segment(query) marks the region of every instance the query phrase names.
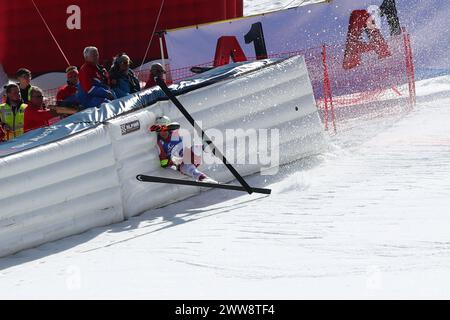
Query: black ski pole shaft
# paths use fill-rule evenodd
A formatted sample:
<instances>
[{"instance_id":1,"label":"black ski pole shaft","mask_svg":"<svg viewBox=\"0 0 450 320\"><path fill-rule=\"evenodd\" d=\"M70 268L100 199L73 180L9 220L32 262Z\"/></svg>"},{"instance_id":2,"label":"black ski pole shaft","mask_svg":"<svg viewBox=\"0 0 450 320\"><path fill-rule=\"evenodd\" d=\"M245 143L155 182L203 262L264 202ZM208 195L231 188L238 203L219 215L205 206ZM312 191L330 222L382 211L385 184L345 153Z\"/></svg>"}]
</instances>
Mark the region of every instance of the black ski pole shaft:
<instances>
[{"instance_id":1,"label":"black ski pole shaft","mask_svg":"<svg viewBox=\"0 0 450 320\"><path fill-rule=\"evenodd\" d=\"M220 189L239 191L247 192L242 186L236 185L221 184L201 182L180 179L176 179L160 177L143 175L137 175L137 180L144 182L161 183L179 185L193 186L200 187L204 187ZM271 194L271 189L256 188L252 188L253 192L267 195Z\"/></svg>"},{"instance_id":2,"label":"black ski pole shaft","mask_svg":"<svg viewBox=\"0 0 450 320\"><path fill-rule=\"evenodd\" d=\"M230 163L229 164L227 160L223 154L215 146L210 139L205 133L198 125L187 110L184 107L170 90L167 86L164 81L161 77L156 77L156 82L167 96L174 104L180 111L184 116L190 123L201 137L207 141L212 145L215 151L215 155L219 158L233 175L239 182L246 191L250 194L254 193L253 192L252 188Z\"/></svg>"}]
</instances>

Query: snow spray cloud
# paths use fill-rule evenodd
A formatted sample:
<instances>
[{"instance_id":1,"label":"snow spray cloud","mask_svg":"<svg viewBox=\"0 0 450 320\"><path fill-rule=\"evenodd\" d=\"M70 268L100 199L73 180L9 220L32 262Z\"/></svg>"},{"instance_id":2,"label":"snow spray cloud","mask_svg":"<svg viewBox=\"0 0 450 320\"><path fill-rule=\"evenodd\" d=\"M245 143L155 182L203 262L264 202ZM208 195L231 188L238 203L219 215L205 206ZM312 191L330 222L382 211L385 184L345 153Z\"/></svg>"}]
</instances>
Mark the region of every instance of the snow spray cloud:
<instances>
[{"instance_id":1,"label":"snow spray cloud","mask_svg":"<svg viewBox=\"0 0 450 320\"><path fill-rule=\"evenodd\" d=\"M193 137L191 132L185 128L181 128L173 138L180 136L183 138L183 153L182 155L184 163L190 163L208 165L222 165L222 160L214 152L213 144L226 158L229 163L233 165L255 165L260 167L260 171L262 175L274 175L278 173L280 161L279 144L279 130L275 128L273 129L240 128L226 129L210 128L204 131L206 135L212 143L205 141L194 131ZM198 121L199 127L202 127L202 123Z\"/></svg>"}]
</instances>

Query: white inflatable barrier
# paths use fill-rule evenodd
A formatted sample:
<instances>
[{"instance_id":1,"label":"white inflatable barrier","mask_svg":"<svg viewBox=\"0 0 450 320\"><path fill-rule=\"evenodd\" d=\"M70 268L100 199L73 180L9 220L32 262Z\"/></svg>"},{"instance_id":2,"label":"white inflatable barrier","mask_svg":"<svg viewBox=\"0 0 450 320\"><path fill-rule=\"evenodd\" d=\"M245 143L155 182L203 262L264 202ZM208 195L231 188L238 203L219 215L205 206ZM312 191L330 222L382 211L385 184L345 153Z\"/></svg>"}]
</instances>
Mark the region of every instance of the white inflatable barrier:
<instances>
[{"instance_id":1,"label":"white inflatable barrier","mask_svg":"<svg viewBox=\"0 0 450 320\"><path fill-rule=\"evenodd\" d=\"M181 178L178 172L160 167L155 133L149 133L148 129L158 116L165 115L181 123L182 128L192 133L193 129L171 102L163 101L138 111L117 118L97 127L63 140L0 159L0 256L4 256L18 251L82 232L95 227L112 224L152 209L184 199L200 192L200 188L188 186L166 186L159 184L143 183L136 180L136 175L140 173L159 176ZM267 67L196 90L178 97L195 119L201 123L207 134L234 129L243 129L237 136L245 139L247 129L276 129L276 146L269 140L269 152L279 151L279 165L320 152L324 147L323 127L318 115L310 82L303 57L295 57ZM200 169L223 182L233 181L233 177L223 164L201 165ZM236 168L243 175L257 173L263 167L270 167L270 163L260 164L237 164ZM256 145L250 144L245 151L248 158L258 152ZM224 141L224 153L234 151L225 148L228 141Z\"/></svg>"},{"instance_id":2,"label":"white inflatable barrier","mask_svg":"<svg viewBox=\"0 0 450 320\"><path fill-rule=\"evenodd\" d=\"M122 204L120 194L120 184L117 173L112 144L105 126L101 126L60 142L51 144L0 159L0 256L2 256L57 239L82 232L94 227L106 225L123 220Z\"/></svg>"}]
</instances>

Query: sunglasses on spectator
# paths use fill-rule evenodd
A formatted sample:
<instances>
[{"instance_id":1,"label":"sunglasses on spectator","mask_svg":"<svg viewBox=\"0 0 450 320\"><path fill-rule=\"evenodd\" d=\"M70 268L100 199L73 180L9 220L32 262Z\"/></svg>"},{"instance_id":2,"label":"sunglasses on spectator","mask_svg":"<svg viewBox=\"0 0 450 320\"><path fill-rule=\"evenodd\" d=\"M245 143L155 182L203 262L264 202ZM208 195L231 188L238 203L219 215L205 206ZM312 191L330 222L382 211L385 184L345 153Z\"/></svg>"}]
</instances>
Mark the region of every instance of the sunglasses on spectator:
<instances>
[{"instance_id":1,"label":"sunglasses on spectator","mask_svg":"<svg viewBox=\"0 0 450 320\"><path fill-rule=\"evenodd\" d=\"M33 98L43 98L43 95L35 95L33 96L31 97Z\"/></svg>"}]
</instances>

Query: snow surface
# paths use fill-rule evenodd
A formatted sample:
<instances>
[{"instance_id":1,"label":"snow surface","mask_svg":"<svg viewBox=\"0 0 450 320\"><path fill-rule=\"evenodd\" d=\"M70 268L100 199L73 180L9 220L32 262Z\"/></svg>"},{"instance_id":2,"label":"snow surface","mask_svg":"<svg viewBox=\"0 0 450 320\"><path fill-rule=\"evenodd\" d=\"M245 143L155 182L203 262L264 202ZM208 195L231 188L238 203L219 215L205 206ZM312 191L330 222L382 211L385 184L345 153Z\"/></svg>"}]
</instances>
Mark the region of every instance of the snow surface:
<instances>
[{"instance_id":1,"label":"snow surface","mask_svg":"<svg viewBox=\"0 0 450 320\"><path fill-rule=\"evenodd\" d=\"M450 217L449 213L450 171L450 76L418 82L418 104L413 112L354 123L347 128L339 127L340 134L330 137L328 153L284 166L276 177L253 176L247 180L254 186L273 188L274 193L269 197L214 190L164 208L153 210L131 220L44 245L0 260L0 299L29 298L60 298L226 299L367 298L450 298ZM296 5L301 1L245 0L245 14L249 15Z\"/></svg>"},{"instance_id":2,"label":"snow surface","mask_svg":"<svg viewBox=\"0 0 450 320\"><path fill-rule=\"evenodd\" d=\"M167 207L151 211L128 221L41 246L0 260L0 298L147 298L151 299L244 298L450 298L450 235L449 231L450 153L450 108L450 76L418 82L418 105L411 113L363 122L330 138L330 147L327 153L282 167L281 174L274 177L253 176L248 180L252 185L272 188L274 192L270 197L214 190Z\"/></svg>"}]
</instances>

